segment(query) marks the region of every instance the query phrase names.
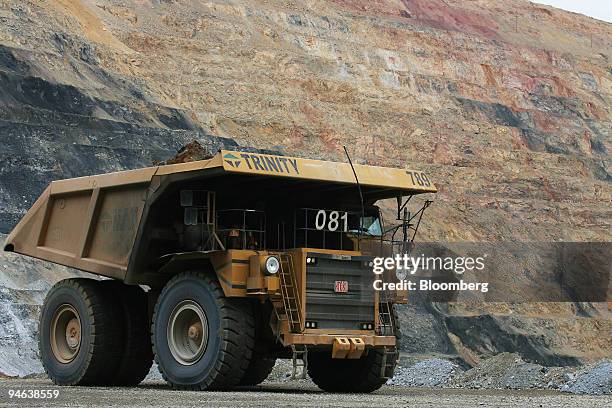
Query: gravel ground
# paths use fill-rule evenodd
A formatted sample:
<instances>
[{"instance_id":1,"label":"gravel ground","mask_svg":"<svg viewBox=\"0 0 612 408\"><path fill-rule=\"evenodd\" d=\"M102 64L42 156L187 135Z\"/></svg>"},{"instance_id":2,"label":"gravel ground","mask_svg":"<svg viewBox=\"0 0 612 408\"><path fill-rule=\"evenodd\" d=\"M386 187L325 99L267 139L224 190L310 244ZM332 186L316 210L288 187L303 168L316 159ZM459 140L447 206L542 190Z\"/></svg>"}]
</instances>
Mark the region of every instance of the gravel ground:
<instances>
[{"instance_id":1,"label":"gravel ground","mask_svg":"<svg viewBox=\"0 0 612 408\"><path fill-rule=\"evenodd\" d=\"M508 353L502 353L482 361L478 366L465 371L451 361L438 358L432 358L410 363L396 369L394 377L388 381L387 385L415 387L430 387L484 389L512 389L516 390L543 389L559 390L575 394L612 395L612 362L607 360L592 364L576 367L547 367L523 361L518 354Z\"/></svg>"},{"instance_id":2,"label":"gravel ground","mask_svg":"<svg viewBox=\"0 0 612 408\"><path fill-rule=\"evenodd\" d=\"M480 406L495 407L557 407L562 408L583 406L588 407L609 407L612 403L612 397L606 396L574 395L557 391L539 390L518 391L514 390L488 390L392 387L386 386L374 394L328 394L320 391L312 385L298 382L286 383L270 383L259 387L247 388L230 392L209 392L173 391L160 381L149 381L138 387L128 388L76 387L55 387L49 380L33 379L0 379L0 407L53 407L57 406L92 407L108 406L113 407L199 407L204 406L227 407L270 407L274 406L297 407L317 407L324 406L347 407L382 407L386 408L412 406L447 407L455 408ZM10 390L34 390L60 390L59 398L52 400L18 399L8 397Z\"/></svg>"},{"instance_id":3,"label":"gravel ground","mask_svg":"<svg viewBox=\"0 0 612 408\"><path fill-rule=\"evenodd\" d=\"M432 359L424 360L408 367L398 367L395 372L394 377L387 382L388 385L416 387L434 387L444 385L459 372L462 370L450 361L436 358Z\"/></svg>"},{"instance_id":4,"label":"gravel ground","mask_svg":"<svg viewBox=\"0 0 612 408\"><path fill-rule=\"evenodd\" d=\"M548 368L540 365L526 362L521 359L519 355L511 353L502 353L488 359L484 360L477 366L469 370L462 373L453 379L451 385L455 387L470 388L518 389L541 388L549 388L548 384L552 381L551 386L556 383L552 379L553 372Z\"/></svg>"},{"instance_id":5,"label":"gravel ground","mask_svg":"<svg viewBox=\"0 0 612 408\"><path fill-rule=\"evenodd\" d=\"M594 367L589 369L583 370L575 374L574 373L566 375L567 383L562 386L560 390L577 394L592 394L596 395L605 394L612 394L612 362L608 361L602 361Z\"/></svg>"},{"instance_id":6,"label":"gravel ground","mask_svg":"<svg viewBox=\"0 0 612 408\"><path fill-rule=\"evenodd\" d=\"M604 361L579 367L547 367L523 361L518 354L502 353L498 355L482 361L479 365L466 371L453 362L442 358L428 358L418 361L405 361L396 369L394 377L387 382L388 386L403 387L489 389L503 390L507 389L518 390L541 389L558 390L575 394L612 395L612 362ZM314 383L308 377L301 379L301 369L298 369L298 379L291 379L292 365L291 360L279 359L265 383L272 386L282 384L300 387L314 387ZM163 380L155 365L146 380L150 382Z\"/></svg>"}]
</instances>

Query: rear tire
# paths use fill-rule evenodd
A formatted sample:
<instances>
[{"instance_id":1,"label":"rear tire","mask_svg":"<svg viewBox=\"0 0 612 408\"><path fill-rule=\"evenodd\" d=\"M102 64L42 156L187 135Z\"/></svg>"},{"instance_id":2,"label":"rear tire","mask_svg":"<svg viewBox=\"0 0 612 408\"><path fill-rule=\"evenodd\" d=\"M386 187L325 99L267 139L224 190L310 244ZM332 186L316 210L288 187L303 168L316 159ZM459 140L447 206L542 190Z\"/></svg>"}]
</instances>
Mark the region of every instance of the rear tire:
<instances>
[{"instance_id":1,"label":"rear tire","mask_svg":"<svg viewBox=\"0 0 612 408\"><path fill-rule=\"evenodd\" d=\"M152 365L153 357L151 342L150 325L148 313L148 300L146 292L138 286L127 285L120 281L102 281L111 299L120 299L121 303L122 314L116 317L119 323L123 325L122 355L120 364L113 378L112 385L125 386L134 386L139 384L148 374Z\"/></svg>"},{"instance_id":2,"label":"rear tire","mask_svg":"<svg viewBox=\"0 0 612 408\"><path fill-rule=\"evenodd\" d=\"M80 278L62 280L52 287L43 304L39 326L39 349L44 369L51 380L58 385L106 385L111 384L121 359L121 343L123 339L122 325L117 324L115 317L121 314L119 304L106 295L100 281Z\"/></svg>"},{"instance_id":3,"label":"rear tire","mask_svg":"<svg viewBox=\"0 0 612 408\"><path fill-rule=\"evenodd\" d=\"M370 349L366 355L359 359L331 359L331 352L325 352L309 353L308 358L308 374L316 385L323 390L329 392L342 392L365 393L373 392L386 383L387 379L381 375L381 368L383 361L383 355L384 351L380 349Z\"/></svg>"},{"instance_id":4,"label":"rear tire","mask_svg":"<svg viewBox=\"0 0 612 408\"><path fill-rule=\"evenodd\" d=\"M152 321L152 340L155 360L165 380L175 388L196 390L213 389L228 389L236 386L244 375L251 360L254 347L254 322L252 309L245 299L226 298L216 278L204 273L192 272L184 272L171 279L162 290L157 302Z\"/></svg>"}]
</instances>

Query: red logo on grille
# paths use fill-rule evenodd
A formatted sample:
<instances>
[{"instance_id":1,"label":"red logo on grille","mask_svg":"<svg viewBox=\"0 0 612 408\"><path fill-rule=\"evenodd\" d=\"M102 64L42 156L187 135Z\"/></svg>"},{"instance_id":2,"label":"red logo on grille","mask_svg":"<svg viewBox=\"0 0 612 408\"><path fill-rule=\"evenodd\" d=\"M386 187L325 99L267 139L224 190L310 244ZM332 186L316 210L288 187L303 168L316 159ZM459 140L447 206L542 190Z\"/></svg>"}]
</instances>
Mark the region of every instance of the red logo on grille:
<instances>
[{"instance_id":1,"label":"red logo on grille","mask_svg":"<svg viewBox=\"0 0 612 408\"><path fill-rule=\"evenodd\" d=\"M347 293L348 291L348 281L335 281L334 287L334 291L337 293Z\"/></svg>"}]
</instances>

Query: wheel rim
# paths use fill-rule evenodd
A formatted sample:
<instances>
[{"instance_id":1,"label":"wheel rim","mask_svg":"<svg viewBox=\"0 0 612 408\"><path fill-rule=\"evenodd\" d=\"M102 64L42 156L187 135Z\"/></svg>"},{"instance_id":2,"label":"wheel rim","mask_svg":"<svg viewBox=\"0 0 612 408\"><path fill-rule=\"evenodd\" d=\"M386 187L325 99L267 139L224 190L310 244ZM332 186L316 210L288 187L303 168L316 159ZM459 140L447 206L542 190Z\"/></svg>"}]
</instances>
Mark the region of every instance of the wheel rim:
<instances>
[{"instance_id":1,"label":"wheel rim","mask_svg":"<svg viewBox=\"0 0 612 408\"><path fill-rule=\"evenodd\" d=\"M79 352L81 343L81 323L79 314L73 306L68 304L62 304L55 312L52 319L50 335L50 342L53 354L58 361L65 364L71 362Z\"/></svg>"},{"instance_id":2,"label":"wheel rim","mask_svg":"<svg viewBox=\"0 0 612 408\"><path fill-rule=\"evenodd\" d=\"M208 340L208 324L206 316L203 310L199 304L192 300L184 300L177 305L171 313L167 329L167 335L169 348L176 361L184 365L191 365L197 362L203 354L206 348Z\"/></svg>"}]
</instances>

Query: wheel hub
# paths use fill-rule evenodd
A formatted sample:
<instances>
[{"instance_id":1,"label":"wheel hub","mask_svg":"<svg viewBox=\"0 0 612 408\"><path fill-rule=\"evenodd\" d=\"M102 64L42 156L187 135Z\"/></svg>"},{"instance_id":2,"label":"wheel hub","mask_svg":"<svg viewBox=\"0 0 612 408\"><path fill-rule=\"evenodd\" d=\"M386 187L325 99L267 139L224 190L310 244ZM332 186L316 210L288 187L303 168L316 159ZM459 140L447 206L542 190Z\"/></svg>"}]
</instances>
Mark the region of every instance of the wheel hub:
<instances>
[{"instance_id":1,"label":"wheel hub","mask_svg":"<svg viewBox=\"0 0 612 408\"><path fill-rule=\"evenodd\" d=\"M188 334L189 338L193 341L198 342L200 339L202 335L202 325L199 321L189 327Z\"/></svg>"},{"instance_id":2,"label":"wheel hub","mask_svg":"<svg viewBox=\"0 0 612 408\"><path fill-rule=\"evenodd\" d=\"M66 364L70 362L75 358L79 351L81 342L81 323L79 315L75 308L71 305L67 304L62 304L55 312L51 320L50 341L51 348L54 356L59 362Z\"/></svg>"},{"instance_id":3,"label":"wheel hub","mask_svg":"<svg viewBox=\"0 0 612 408\"><path fill-rule=\"evenodd\" d=\"M206 316L201 306L193 300L184 300L177 305L172 312L168 323L167 332L168 345L171 353L177 362L183 365L191 365L196 363L203 355L207 345L208 339L208 325Z\"/></svg>"},{"instance_id":4,"label":"wheel hub","mask_svg":"<svg viewBox=\"0 0 612 408\"><path fill-rule=\"evenodd\" d=\"M66 332L66 342L70 349L74 349L78 346L80 339L80 323L76 317L70 320L67 325Z\"/></svg>"}]
</instances>

